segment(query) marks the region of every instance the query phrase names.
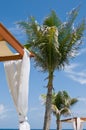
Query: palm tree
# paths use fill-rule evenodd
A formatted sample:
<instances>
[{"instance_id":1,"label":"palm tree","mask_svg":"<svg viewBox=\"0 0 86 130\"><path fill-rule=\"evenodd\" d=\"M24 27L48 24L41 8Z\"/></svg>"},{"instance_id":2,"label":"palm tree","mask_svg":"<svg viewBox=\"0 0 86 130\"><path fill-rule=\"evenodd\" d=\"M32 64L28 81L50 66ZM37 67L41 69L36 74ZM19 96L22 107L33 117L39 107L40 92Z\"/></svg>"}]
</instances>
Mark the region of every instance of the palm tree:
<instances>
[{"instance_id":1,"label":"palm tree","mask_svg":"<svg viewBox=\"0 0 86 130\"><path fill-rule=\"evenodd\" d=\"M62 22L56 14L55 11L51 11L50 15L44 19L43 23L42 25L37 22L34 17L32 17L27 21L22 21L17 24L25 31L25 32L27 36L27 44L25 44L25 46L28 50L33 52L35 55L34 59L35 63L35 67L39 67L40 70L48 74L47 78L48 82L46 86L47 86L47 98L45 111L44 124L43 130L49 130L51 117L51 108L52 94L53 86L54 72L57 70L63 69L65 65L69 63L70 59L74 57L76 53L75 53L79 47L82 42L82 39L83 33L85 29L85 20L82 20L81 23L74 27L73 25L77 15L78 15L79 9L77 8L75 9L74 9L69 13L68 18L66 22Z\"/></svg>"},{"instance_id":2,"label":"palm tree","mask_svg":"<svg viewBox=\"0 0 86 130\"><path fill-rule=\"evenodd\" d=\"M53 93L52 96L52 111L55 116L56 116L57 130L61 130L61 124L60 119L62 115L65 116L71 115L71 109L70 108L78 102L77 98L71 98L67 92L65 91L60 91L57 93ZM46 104L46 95L42 94L41 96L43 101L43 104Z\"/></svg>"},{"instance_id":3,"label":"palm tree","mask_svg":"<svg viewBox=\"0 0 86 130\"><path fill-rule=\"evenodd\" d=\"M52 110L56 117L57 121L57 130L60 130L61 129L60 120L61 116L64 115L66 116L71 114L71 112L70 107L74 105L75 105L75 102L76 104L78 100L76 99L78 98L71 98L66 91L60 91L56 94L55 99L53 103Z\"/></svg>"}]
</instances>

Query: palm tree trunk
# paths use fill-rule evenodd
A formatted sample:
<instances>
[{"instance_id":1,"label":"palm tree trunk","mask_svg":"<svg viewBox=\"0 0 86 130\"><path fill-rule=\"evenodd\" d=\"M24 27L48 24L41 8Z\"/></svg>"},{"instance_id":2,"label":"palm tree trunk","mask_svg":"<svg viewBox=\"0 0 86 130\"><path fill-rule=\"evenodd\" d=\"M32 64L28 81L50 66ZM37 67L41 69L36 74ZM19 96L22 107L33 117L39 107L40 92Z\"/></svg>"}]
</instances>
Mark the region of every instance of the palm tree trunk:
<instances>
[{"instance_id":1,"label":"palm tree trunk","mask_svg":"<svg viewBox=\"0 0 86 130\"><path fill-rule=\"evenodd\" d=\"M59 120L57 123L57 130L62 130L61 122Z\"/></svg>"},{"instance_id":2,"label":"palm tree trunk","mask_svg":"<svg viewBox=\"0 0 86 130\"><path fill-rule=\"evenodd\" d=\"M57 117L57 123L56 121L57 126L57 130L62 130L61 121L60 120L60 116Z\"/></svg>"},{"instance_id":3,"label":"palm tree trunk","mask_svg":"<svg viewBox=\"0 0 86 130\"><path fill-rule=\"evenodd\" d=\"M49 76L48 87L47 94L46 103L45 112L44 123L43 130L49 130L50 128L51 116L51 112L52 98L52 94L53 84L52 86L53 76L51 75Z\"/></svg>"}]
</instances>

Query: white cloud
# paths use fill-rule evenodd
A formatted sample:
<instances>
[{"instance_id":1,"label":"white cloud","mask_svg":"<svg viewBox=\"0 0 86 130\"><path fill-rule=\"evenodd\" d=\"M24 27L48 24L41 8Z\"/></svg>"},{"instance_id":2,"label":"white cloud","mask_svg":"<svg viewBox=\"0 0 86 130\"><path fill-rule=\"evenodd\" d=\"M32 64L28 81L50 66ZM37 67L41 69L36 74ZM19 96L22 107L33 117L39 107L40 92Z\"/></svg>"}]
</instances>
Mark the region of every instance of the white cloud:
<instances>
[{"instance_id":1,"label":"white cloud","mask_svg":"<svg viewBox=\"0 0 86 130\"><path fill-rule=\"evenodd\" d=\"M77 71L76 69L78 68L79 70L79 67L82 65L76 64L71 64L70 66L66 66L65 68L65 72L66 72L68 77L77 82L83 85L86 84L86 69L80 70Z\"/></svg>"},{"instance_id":2,"label":"white cloud","mask_svg":"<svg viewBox=\"0 0 86 130\"><path fill-rule=\"evenodd\" d=\"M2 104L0 104L0 119L3 119L8 117L8 112L13 111L13 109L9 109Z\"/></svg>"},{"instance_id":3,"label":"white cloud","mask_svg":"<svg viewBox=\"0 0 86 130\"><path fill-rule=\"evenodd\" d=\"M0 104L0 119L4 119L6 116L5 110L6 112L5 107L3 104Z\"/></svg>"},{"instance_id":4,"label":"white cloud","mask_svg":"<svg viewBox=\"0 0 86 130\"><path fill-rule=\"evenodd\" d=\"M77 57L78 56L82 54L86 53L86 48L82 49L77 53Z\"/></svg>"},{"instance_id":5,"label":"white cloud","mask_svg":"<svg viewBox=\"0 0 86 130\"><path fill-rule=\"evenodd\" d=\"M76 63L65 66L65 72L70 73L74 73L73 69L74 69L80 65L78 64L74 64Z\"/></svg>"},{"instance_id":6,"label":"white cloud","mask_svg":"<svg viewBox=\"0 0 86 130\"><path fill-rule=\"evenodd\" d=\"M78 98L79 101L82 101L86 103L86 98L82 97Z\"/></svg>"},{"instance_id":7,"label":"white cloud","mask_svg":"<svg viewBox=\"0 0 86 130\"><path fill-rule=\"evenodd\" d=\"M79 49L81 50L77 51L76 50L70 53L70 55L74 57L75 56L79 56L85 53L86 53L86 48L82 48L84 49Z\"/></svg>"},{"instance_id":8,"label":"white cloud","mask_svg":"<svg viewBox=\"0 0 86 130\"><path fill-rule=\"evenodd\" d=\"M86 78L79 76L81 77L77 77L76 75L70 75L69 77L75 81L76 81L83 85L86 84ZM77 73L77 75L78 75L78 74Z\"/></svg>"},{"instance_id":9,"label":"white cloud","mask_svg":"<svg viewBox=\"0 0 86 130\"><path fill-rule=\"evenodd\" d=\"M0 104L0 115L3 114L3 113L5 109L4 105L2 104Z\"/></svg>"}]
</instances>

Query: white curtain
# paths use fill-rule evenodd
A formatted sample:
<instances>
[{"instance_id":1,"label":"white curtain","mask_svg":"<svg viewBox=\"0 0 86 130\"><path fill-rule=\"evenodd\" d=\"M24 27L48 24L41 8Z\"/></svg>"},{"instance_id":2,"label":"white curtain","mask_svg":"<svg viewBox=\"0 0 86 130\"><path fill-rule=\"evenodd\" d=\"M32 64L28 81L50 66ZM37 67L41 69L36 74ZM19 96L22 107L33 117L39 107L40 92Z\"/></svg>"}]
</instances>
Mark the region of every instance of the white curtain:
<instances>
[{"instance_id":1,"label":"white curtain","mask_svg":"<svg viewBox=\"0 0 86 130\"><path fill-rule=\"evenodd\" d=\"M73 120L73 126L74 130L77 130L76 125L75 119L71 119Z\"/></svg>"},{"instance_id":2,"label":"white curtain","mask_svg":"<svg viewBox=\"0 0 86 130\"><path fill-rule=\"evenodd\" d=\"M82 130L82 126L81 119L79 117L75 119L73 119L73 126L74 130Z\"/></svg>"},{"instance_id":3,"label":"white curtain","mask_svg":"<svg viewBox=\"0 0 86 130\"><path fill-rule=\"evenodd\" d=\"M6 76L10 92L12 96L14 103L16 107L17 113L18 111L19 121L19 129L22 130L30 130L30 126L28 122L27 116L28 108L28 89L29 81L30 65L30 57L28 55L30 54L28 53L27 52L24 48L24 53L23 58L22 60L10 61L8 61L4 62L4 66L6 74Z\"/></svg>"},{"instance_id":4,"label":"white curtain","mask_svg":"<svg viewBox=\"0 0 86 130\"><path fill-rule=\"evenodd\" d=\"M80 118L77 118L77 130L82 130L83 128L82 127L82 123Z\"/></svg>"}]
</instances>

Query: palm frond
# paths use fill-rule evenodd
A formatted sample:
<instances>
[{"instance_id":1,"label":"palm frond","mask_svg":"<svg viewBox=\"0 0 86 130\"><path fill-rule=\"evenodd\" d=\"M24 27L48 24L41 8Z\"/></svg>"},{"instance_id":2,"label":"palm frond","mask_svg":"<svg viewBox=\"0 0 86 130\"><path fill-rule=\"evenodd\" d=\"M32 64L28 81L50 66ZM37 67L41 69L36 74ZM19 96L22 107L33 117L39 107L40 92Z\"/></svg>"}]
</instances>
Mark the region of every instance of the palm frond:
<instances>
[{"instance_id":1,"label":"palm frond","mask_svg":"<svg viewBox=\"0 0 86 130\"><path fill-rule=\"evenodd\" d=\"M71 112L69 108L65 107L66 108L62 108L60 111L60 114L66 116L71 115Z\"/></svg>"},{"instance_id":2,"label":"palm frond","mask_svg":"<svg viewBox=\"0 0 86 130\"><path fill-rule=\"evenodd\" d=\"M43 21L43 25L48 26L50 27L55 26L57 27L61 25L62 22L61 21L57 15L56 14L54 10L52 10L49 16L45 18L44 23Z\"/></svg>"},{"instance_id":3,"label":"palm frond","mask_svg":"<svg viewBox=\"0 0 86 130\"><path fill-rule=\"evenodd\" d=\"M46 104L46 95L44 94L41 95L41 101L44 103L42 104Z\"/></svg>"},{"instance_id":4,"label":"palm frond","mask_svg":"<svg viewBox=\"0 0 86 130\"><path fill-rule=\"evenodd\" d=\"M79 10L79 6L70 12L69 12L67 21L62 23L61 21L55 12L56 11L51 11L51 12L48 17L45 18L43 22L43 25L41 25L36 21L34 17L29 17L31 18L27 21L19 22L18 25L24 30L27 35L27 43L29 43L24 46L36 55L35 56L34 60L35 62L35 66L41 68L42 71L43 69L43 72L50 72L50 71L54 73L55 70L65 68L63 67L67 64L69 64L70 59L75 57L78 49L79 49L81 42L82 44L82 39L84 31L86 28L85 24L85 20L81 21L81 23L77 26L73 28L73 24L78 14Z\"/></svg>"},{"instance_id":5,"label":"palm frond","mask_svg":"<svg viewBox=\"0 0 86 130\"><path fill-rule=\"evenodd\" d=\"M80 5L78 6L77 7L72 9L73 10L68 13L67 23L66 27L68 27L68 29L74 24L74 20L75 21L77 16L78 16L80 8Z\"/></svg>"},{"instance_id":6,"label":"palm frond","mask_svg":"<svg viewBox=\"0 0 86 130\"><path fill-rule=\"evenodd\" d=\"M60 112L58 108L54 105L52 103L51 111L52 109L53 114L57 115L56 116L60 114Z\"/></svg>"},{"instance_id":7,"label":"palm frond","mask_svg":"<svg viewBox=\"0 0 86 130\"><path fill-rule=\"evenodd\" d=\"M63 28L63 32L59 34L58 38L59 46L59 51L61 58L60 56L59 67L65 66L65 64L68 64L70 60L70 58L74 58L76 56L77 52L80 47L81 42L82 44L82 39L85 28L86 27L85 20L83 20L75 29L70 32L66 34L66 29L65 32Z\"/></svg>"},{"instance_id":8,"label":"palm frond","mask_svg":"<svg viewBox=\"0 0 86 130\"><path fill-rule=\"evenodd\" d=\"M75 105L78 101L78 99L76 98L72 98L70 104L71 106Z\"/></svg>"}]
</instances>

